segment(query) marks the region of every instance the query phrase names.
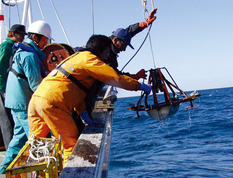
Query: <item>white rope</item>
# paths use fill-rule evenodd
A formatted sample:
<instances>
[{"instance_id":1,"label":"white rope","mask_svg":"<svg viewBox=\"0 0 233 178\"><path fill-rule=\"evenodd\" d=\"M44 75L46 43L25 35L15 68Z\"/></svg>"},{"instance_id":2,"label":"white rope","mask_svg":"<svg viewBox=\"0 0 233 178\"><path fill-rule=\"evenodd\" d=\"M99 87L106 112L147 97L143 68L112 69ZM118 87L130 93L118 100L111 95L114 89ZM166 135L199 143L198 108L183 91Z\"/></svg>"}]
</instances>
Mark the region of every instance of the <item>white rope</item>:
<instances>
[{"instance_id":1,"label":"white rope","mask_svg":"<svg viewBox=\"0 0 233 178\"><path fill-rule=\"evenodd\" d=\"M56 138L54 137L53 136L51 141L44 140L44 141L36 139L34 135L33 134L27 142L28 143L29 143L31 147L30 148L28 151L29 151L29 155L27 161L28 162L30 158L32 159L40 162L40 161L44 160L48 162L47 167L48 168L50 163L50 159L54 159L56 163L56 158L54 156L50 156L50 154L53 150L55 146Z\"/></svg>"},{"instance_id":2,"label":"white rope","mask_svg":"<svg viewBox=\"0 0 233 178\"><path fill-rule=\"evenodd\" d=\"M153 51L151 37L149 33L149 38L151 50L153 60L154 66L154 68L156 68L154 55ZM152 8L153 10L154 8L154 4L153 0L151 0Z\"/></svg>"},{"instance_id":3,"label":"white rope","mask_svg":"<svg viewBox=\"0 0 233 178\"><path fill-rule=\"evenodd\" d=\"M152 56L154 67L155 68L156 68L154 55L153 50L151 38L150 33L149 34L149 39L150 45Z\"/></svg>"},{"instance_id":4,"label":"white rope","mask_svg":"<svg viewBox=\"0 0 233 178\"><path fill-rule=\"evenodd\" d=\"M50 0L56 15L62 29L66 39L69 45L71 46L71 44L68 38L62 23L56 9L52 0Z\"/></svg>"},{"instance_id":5,"label":"white rope","mask_svg":"<svg viewBox=\"0 0 233 178\"><path fill-rule=\"evenodd\" d=\"M153 51L152 42L150 34L150 32L148 29L149 39L149 40L151 51L153 62L154 68L156 68L155 61L155 59ZM144 11L143 15L145 20L148 19L149 16L148 11L146 8L146 0L142 0L143 2L144 8L143 13ZM145 14L147 13L147 18ZM153 6L153 10L154 8L153 4L152 5ZM153 0L152 1L152 3L153 3ZM149 24L148 25L149 27Z\"/></svg>"},{"instance_id":6,"label":"white rope","mask_svg":"<svg viewBox=\"0 0 233 178\"><path fill-rule=\"evenodd\" d=\"M40 0L37 0L38 4L41 14L42 18L43 18L44 21L45 19L44 14L42 8L41 7Z\"/></svg>"}]
</instances>

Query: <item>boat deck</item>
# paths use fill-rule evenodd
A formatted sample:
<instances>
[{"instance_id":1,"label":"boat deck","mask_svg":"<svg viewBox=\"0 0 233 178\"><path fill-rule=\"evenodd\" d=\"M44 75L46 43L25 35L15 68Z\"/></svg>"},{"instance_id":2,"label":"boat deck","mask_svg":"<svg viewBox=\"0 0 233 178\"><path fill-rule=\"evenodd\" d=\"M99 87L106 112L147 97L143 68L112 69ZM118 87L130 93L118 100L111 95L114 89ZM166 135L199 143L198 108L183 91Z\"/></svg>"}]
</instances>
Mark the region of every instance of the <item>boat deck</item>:
<instances>
[{"instance_id":1,"label":"boat deck","mask_svg":"<svg viewBox=\"0 0 233 178\"><path fill-rule=\"evenodd\" d=\"M70 157L63 170L60 176L65 178L74 177L107 177L109 156L111 136L112 125L113 109L113 103L111 102L103 103L103 101L98 101L93 112L94 119L97 123L95 127L86 126L83 130ZM0 161L2 164L6 151L0 151ZM4 174L0 174L0 178L6 177Z\"/></svg>"}]
</instances>

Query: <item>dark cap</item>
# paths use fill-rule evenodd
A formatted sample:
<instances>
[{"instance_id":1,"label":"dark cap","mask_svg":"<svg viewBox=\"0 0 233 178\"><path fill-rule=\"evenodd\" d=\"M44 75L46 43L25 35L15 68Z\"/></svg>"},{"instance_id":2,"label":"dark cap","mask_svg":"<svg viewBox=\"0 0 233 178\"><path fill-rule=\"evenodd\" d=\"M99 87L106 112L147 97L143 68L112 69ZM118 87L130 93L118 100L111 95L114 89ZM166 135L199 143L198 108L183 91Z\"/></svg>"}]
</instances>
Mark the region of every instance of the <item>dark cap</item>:
<instances>
[{"instance_id":1,"label":"dark cap","mask_svg":"<svg viewBox=\"0 0 233 178\"><path fill-rule=\"evenodd\" d=\"M15 32L27 34L25 28L25 26L20 24L16 24L14 25L10 28L9 32Z\"/></svg>"},{"instance_id":2,"label":"dark cap","mask_svg":"<svg viewBox=\"0 0 233 178\"><path fill-rule=\"evenodd\" d=\"M112 35L122 40L133 49L134 49L132 45L130 43L131 39L131 35L127 30L122 28L119 28L113 32Z\"/></svg>"}]
</instances>

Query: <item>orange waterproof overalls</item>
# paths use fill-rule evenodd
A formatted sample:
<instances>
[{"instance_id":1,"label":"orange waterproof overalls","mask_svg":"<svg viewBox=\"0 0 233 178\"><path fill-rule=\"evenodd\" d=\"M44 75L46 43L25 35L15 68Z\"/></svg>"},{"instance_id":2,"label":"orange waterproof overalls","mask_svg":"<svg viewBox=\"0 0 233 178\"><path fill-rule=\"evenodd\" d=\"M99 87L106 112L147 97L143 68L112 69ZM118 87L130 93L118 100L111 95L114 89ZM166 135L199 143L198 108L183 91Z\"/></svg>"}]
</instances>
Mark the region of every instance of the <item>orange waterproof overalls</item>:
<instances>
[{"instance_id":1,"label":"orange waterproof overalls","mask_svg":"<svg viewBox=\"0 0 233 178\"><path fill-rule=\"evenodd\" d=\"M64 164L67 161L77 141L80 134L73 120L71 112L75 107L79 114L85 110L85 105L84 100L87 94L59 71L55 69L44 79L35 92L32 97L29 104L28 112L29 128L30 128L29 137L33 134L38 137L46 137L50 130L51 130L57 139L61 135L61 141L64 151ZM90 89L94 82L98 80L104 83L128 90L138 90L140 85L138 81L127 76L117 74L116 71L90 52L85 51L83 52L75 53L64 62L62 66L65 70L71 74L85 86Z\"/></svg>"}]
</instances>

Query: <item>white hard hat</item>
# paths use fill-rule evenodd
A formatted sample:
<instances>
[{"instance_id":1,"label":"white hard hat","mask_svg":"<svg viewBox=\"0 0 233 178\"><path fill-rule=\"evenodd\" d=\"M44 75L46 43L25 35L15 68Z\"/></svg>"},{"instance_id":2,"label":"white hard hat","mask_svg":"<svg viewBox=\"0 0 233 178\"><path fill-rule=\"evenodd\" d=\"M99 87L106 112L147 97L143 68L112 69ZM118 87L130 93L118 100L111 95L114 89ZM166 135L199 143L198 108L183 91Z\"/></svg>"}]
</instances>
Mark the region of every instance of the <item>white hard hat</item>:
<instances>
[{"instance_id":1,"label":"white hard hat","mask_svg":"<svg viewBox=\"0 0 233 178\"><path fill-rule=\"evenodd\" d=\"M28 31L29 33L33 33L38 34L45 36L50 39L54 39L51 36L51 28L49 24L42 20L38 20L34 22L29 26Z\"/></svg>"}]
</instances>

